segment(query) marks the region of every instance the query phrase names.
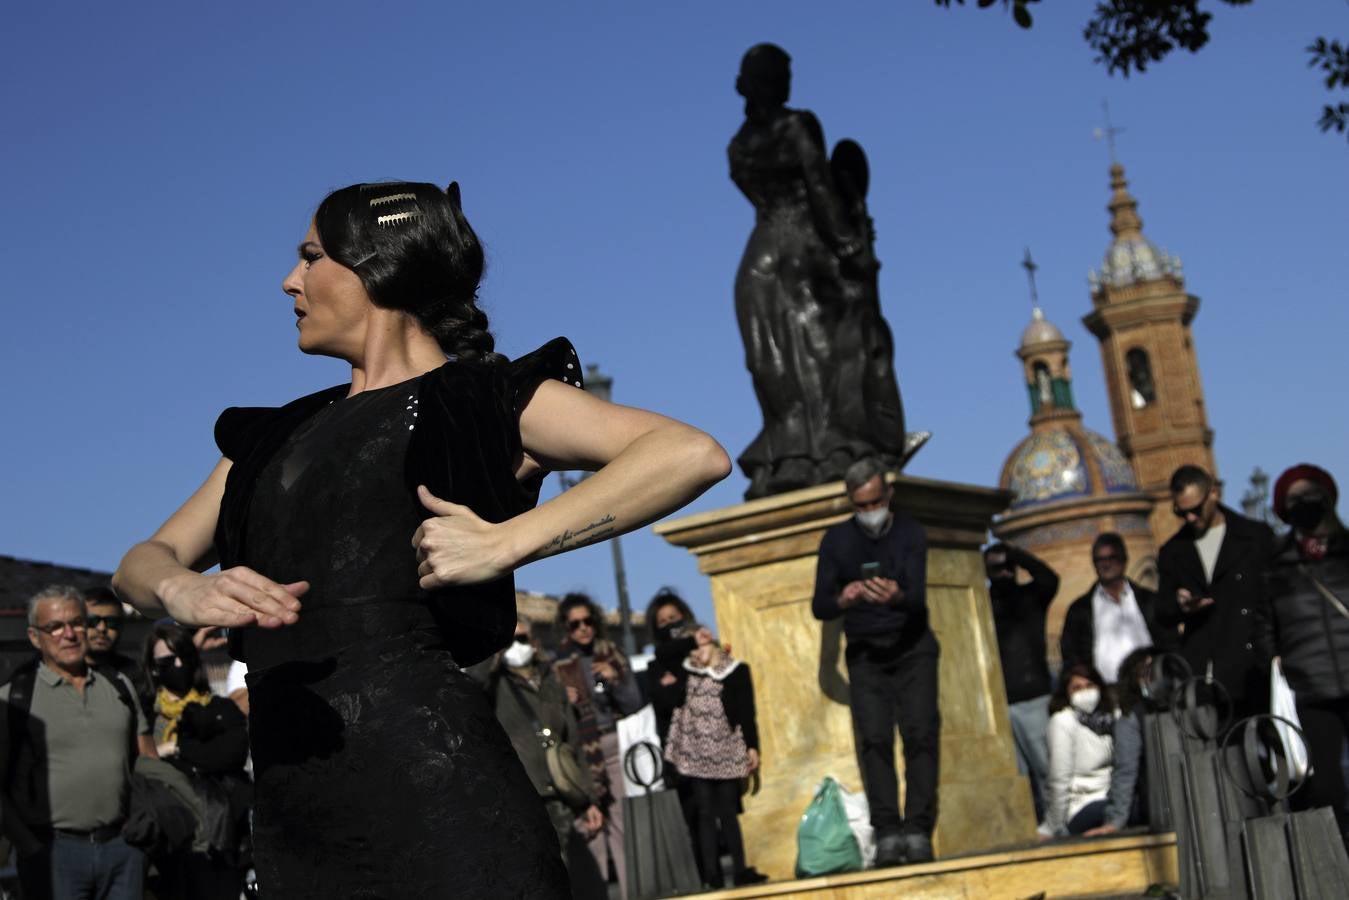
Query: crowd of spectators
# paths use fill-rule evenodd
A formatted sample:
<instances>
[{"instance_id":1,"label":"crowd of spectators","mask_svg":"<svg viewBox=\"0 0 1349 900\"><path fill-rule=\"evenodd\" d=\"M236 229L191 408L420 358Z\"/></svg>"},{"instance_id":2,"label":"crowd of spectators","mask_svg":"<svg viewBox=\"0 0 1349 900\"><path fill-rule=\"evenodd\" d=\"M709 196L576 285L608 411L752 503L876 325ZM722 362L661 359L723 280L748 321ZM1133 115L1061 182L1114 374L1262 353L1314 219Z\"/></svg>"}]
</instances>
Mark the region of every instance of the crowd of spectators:
<instances>
[{"instance_id":1,"label":"crowd of spectators","mask_svg":"<svg viewBox=\"0 0 1349 900\"><path fill-rule=\"evenodd\" d=\"M1236 718L1268 711L1271 667L1278 667L1292 690L1312 764L1301 806L1328 806L1349 835L1343 760L1349 731L1349 538L1336 513L1337 485L1324 469L1301 464L1277 481L1272 509L1289 528L1281 534L1222 505L1220 482L1194 465L1178 468L1169 487L1179 530L1159 551L1157 592L1129 579L1126 543L1119 534L1101 533L1090 546L1097 581L1067 608L1054 667L1046 644L1046 615L1058 591L1059 575L1027 550L999 542L985 549L984 559L1018 766L1028 776L1041 839L1114 834L1147 821L1143 716L1154 707L1154 661L1169 653L1224 685ZM37 656L0 688L4 831L25 897L236 898L247 890L249 859L248 691L238 662L214 692L202 656L224 645L223 635L159 621L138 654L119 647L124 609L112 592L55 586L35 594L28 606L29 635ZM605 634L601 609L586 595L569 593L558 605L559 647L544 648L522 615L511 644L474 670L553 822L578 897L626 896L624 781L617 725L650 702L663 758L663 784L677 795L701 883L710 888L765 880L748 861L738 818L746 785L759 775L759 748L751 665L732 654L674 591L663 588L646 609L651 648L643 673ZM812 611L821 621L842 618L856 746L881 866L930 861L938 791L937 641L927 621L924 529L895 505L883 468L864 460L844 480L855 515L827 531L820 546ZM896 728L903 742L906 787L901 813L893 750Z\"/></svg>"},{"instance_id":2,"label":"crowd of spectators","mask_svg":"<svg viewBox=\"0 0 1349 900\"><path fill-rule=\"evenodd\" d=\"M1060 637L1060 671L1052 680L1044 642L1044 616L1058 586L1056 574L1027 551L997 543L984 552L1019 764L1029 776L1042 838L1109 835L1147 822L1146 779L1160 777L1144 765L1143 715L1167 699L1151 695L1158 683L1153 662L1165 655L1180 656L1187 670L1221 684L1226 728L1247 717L1270 712L1270 677L1282 674L1290 687L1311 763L1305 787L1294 795L1294 808L1330 807L1349 845L1344 768L1349 730L1349 538L1335 511L1337 485L1325 470L1305 463L1286 470L1274 485L1273 512L1288 528L1280 535L1266 523L1242 516L1222 503L1222 484L1201 468L1187 464L1174 471L1169 494L1180 528L1158 551L1159 586L1155 594L1126 577L1127 551L1120 535L1103 532L1091 546L1096 583L1068 607ZM1053 680L1053 694L1040 693Z\"/></svg>"}]
</instances>

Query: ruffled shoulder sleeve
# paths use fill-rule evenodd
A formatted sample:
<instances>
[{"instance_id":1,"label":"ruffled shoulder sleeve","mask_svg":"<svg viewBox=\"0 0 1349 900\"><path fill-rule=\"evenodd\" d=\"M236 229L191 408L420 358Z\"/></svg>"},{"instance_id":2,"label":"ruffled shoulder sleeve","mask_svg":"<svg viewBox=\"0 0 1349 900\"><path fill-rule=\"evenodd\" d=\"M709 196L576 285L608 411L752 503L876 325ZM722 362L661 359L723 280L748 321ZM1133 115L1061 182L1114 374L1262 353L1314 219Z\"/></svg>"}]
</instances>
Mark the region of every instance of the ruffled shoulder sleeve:
<instances>
[{"instance_id":1,"label":"ruffled shoulder sleeve","mask_svg":"<svg viewBox=\"0 0 1349 900\"><path fill-rule=\"evenodd\" d=\"M517 419L531 398L538 385L544 380L553 379L578 388L584 388L584 381L578 356L571 342L564 337L557 337L535 350L518 358L507 364L506 373L513 410Z\"/></svg>"},{"instance_id":2,"label":"ruffled shoulder sleeve","mask_svg":"<svg viewBox=\"0 0 1349 900\"><path fill-rule=\"evenodd\" d=\"M217 420L214 430L215 441L223 456L235 462L245 458L257 445L275 420L279 409L270 407L231 407L224 410Z\"/></svg>"}]
</instances>

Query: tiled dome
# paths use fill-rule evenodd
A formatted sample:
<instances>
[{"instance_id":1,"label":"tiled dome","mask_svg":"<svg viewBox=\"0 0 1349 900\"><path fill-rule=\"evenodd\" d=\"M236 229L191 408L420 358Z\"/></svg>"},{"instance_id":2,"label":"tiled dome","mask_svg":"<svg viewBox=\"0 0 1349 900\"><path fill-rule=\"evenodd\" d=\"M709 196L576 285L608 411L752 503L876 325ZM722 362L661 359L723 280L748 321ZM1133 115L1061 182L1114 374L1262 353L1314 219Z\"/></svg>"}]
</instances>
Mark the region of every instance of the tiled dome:
<instances>
[{"instance_id":1,"label":"tiled dome","mask_svg":"<svg viewBox=\"0 0 1349 900\"><path fill-rule=\"evenodd\" d=\"M1009 457L1003 471L1002 487L1013 492L1012 510L1069 499L1136 491L1137 483L1131 467L1117 447L1102 436L1070 422L1061 427L1033 433L1020 443Z\"/></svg>"}]
</instances>

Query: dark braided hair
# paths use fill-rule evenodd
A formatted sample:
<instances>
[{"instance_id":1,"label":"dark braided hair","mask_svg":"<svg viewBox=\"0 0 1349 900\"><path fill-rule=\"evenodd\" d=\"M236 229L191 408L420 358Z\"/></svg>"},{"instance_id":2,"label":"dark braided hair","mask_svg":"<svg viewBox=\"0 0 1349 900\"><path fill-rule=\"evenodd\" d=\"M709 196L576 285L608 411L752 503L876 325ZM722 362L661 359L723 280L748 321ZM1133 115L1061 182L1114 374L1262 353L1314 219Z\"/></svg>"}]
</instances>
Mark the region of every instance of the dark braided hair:
<instances>
[{"instance_id":1,"label":"dark braided hair","mask_svg":"<svg viewBox=\"0 0 1349 900\"><path fill-rule=\"evenodd\" d=\"M486 314L477 305L477 291L486 265L482 245L462 212L457 182L444 191L432 184L394 181L358 184L336 190L322 201L313 217L317 235L328 257L356 272L372 302L378 307L410 313L437 342L445 353L461 362L502 363L506 358L495 352Z\"/></svg>"}]
</instances>

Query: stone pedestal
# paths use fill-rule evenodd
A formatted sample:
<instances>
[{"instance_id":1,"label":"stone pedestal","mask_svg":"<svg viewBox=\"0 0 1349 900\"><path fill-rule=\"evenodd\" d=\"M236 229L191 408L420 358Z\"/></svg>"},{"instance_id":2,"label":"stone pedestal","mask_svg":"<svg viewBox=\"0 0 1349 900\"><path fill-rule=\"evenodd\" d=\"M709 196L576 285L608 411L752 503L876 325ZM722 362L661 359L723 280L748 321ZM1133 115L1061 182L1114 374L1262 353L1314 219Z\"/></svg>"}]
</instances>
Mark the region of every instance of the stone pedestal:
<instances>
[{"instance_id":1,"label":"stone pedestal","mask_svg":"<svg viewBox=\"0 0 1349 900\"><path fill-rule=\"evenodd\" d=\"M817 553L824 529L852 515L842 483L836 482L663 523L654 530L673 544L687 548L710 577L720 639L752 667L763 765L761 792L746 799L742 824L749 862L776 879L793 877L797 823L824 775L835 775L849 790L862 790L849 713L840 621L823 625L810 614ZM1027 781L1016 770L1004 688L980 552L992 514L1006 508L1007 494L993 489L902 476L895 479L895 503L925 525L929 541L927 599L933 629L941 645L940 704L942 723L938 819L934 842L939 857L1032 842L1036 825ZM896 740L896 765L902 780L903 760Z\"/></svg>"}]
</instances>

